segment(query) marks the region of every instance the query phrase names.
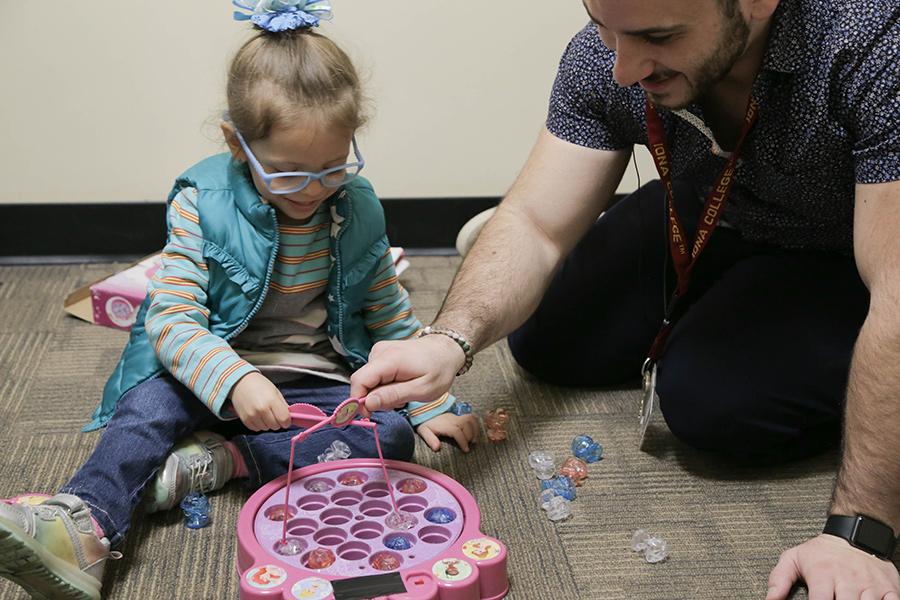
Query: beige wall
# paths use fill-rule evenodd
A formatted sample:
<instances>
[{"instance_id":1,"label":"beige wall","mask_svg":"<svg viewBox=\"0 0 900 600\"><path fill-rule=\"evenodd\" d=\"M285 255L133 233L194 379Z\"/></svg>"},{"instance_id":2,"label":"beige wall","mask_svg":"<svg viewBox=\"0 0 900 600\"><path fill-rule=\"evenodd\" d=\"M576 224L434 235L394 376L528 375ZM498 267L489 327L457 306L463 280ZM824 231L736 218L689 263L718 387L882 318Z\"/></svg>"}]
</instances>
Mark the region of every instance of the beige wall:
<instances>
[{"instance_id":1,"label":"beige wall","mask_svg":"<svg viewBox=\"0 0 900 600\"><path fill-rule=\"evenodd\" d=\"M222 148L215 123L223 107L224 72L228 59L248 34L248 25L232 21L229 0L93 0L89 2L5 2L0 20L0 175L0 203L162 201L173 177L189 164ZM365 171L382 197L501 196L520 168L544 120L548 94L560 54L571 35L587 21L579 0L557 0L552 6L504 0L468 4L443 0L380 2L372 0L335 0L336 19L321 28L349 50L369 82L369 92L376 104L376 116L359 140L369 164ZM640 169L645 181L654 171L643 152ZM633 189L634 173L631 169L621 189Z\"/></svg>"}]
</instances>

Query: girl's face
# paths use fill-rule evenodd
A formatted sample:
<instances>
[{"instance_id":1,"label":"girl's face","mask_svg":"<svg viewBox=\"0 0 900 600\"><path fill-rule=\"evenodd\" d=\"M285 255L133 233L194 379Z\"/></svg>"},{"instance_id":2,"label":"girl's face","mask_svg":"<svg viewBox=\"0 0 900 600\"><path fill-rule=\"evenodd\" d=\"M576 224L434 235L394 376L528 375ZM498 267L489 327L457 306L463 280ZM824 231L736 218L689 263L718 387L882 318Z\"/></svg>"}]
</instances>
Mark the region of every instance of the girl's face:
<instances>
[{"instance_id":1,"label":"girl's face","mask_svg":"<svg viewBox=\"0 0 900 600\"><path fill-rule=\"evenodd\" d=\"M303 171L314 173L347 163L351 148L352 130L340 128L311 128L298 125L273 128L269 136L248 143L252 152L267 173ZM285 195L271 194L253 168L249 168L254 184L261 197L289 218L302 221L308 220L325 200L335 192L335 188L324 187L319 181L312 181L303 190ZM222 123L226 140L235 159L244 162L248 160L236 137L233 126L229 123Z\"/></svg>"}]
</instances>

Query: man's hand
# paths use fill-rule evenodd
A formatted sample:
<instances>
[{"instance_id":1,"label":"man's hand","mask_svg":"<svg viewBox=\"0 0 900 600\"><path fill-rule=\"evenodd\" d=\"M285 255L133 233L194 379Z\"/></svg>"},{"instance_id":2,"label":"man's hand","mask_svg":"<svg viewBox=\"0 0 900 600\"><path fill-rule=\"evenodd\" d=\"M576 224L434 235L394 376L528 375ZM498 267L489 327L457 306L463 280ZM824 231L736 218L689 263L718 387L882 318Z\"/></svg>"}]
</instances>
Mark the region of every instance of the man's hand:
<instances>
[{"instance_id":1,"label":"man's hand","mask_svg":"<svg viewBox=\"0 0 900 600\"><path fill-rule=\"evenodd\" d=\"M786 600L794 582L802 578L807 585L809 600L900 600L900 575L893 563L879 559L853 547L843 539L824 533L802 544L785 551L769 576L769 587L766 600Z\"/></svg>"},{"instance_id":2,"label":"man's hand","mask_svg":"<svg viewBox=\"0 0 900 600\"><path fill-rule=\"evenodd\" d=\"M439 437L453 438L463 452L470 452L469 444L477 438L479 429L478 419L472 414L458 416L448 412L436 416L420 424L416 430L418 434L434 452L438 452L442 446Z\"/></svg>"},{"instance_id":3,"label":"man's hand","mask_svg":"<svg viewBox=\"0 0 900 600\"><path fill-rule=\"evenodd\" d=\"M370 353L368 363L351 376L351 398L365 398L365 410L369 412L399 408L411 401L426 401L439 397L448 392L457 372L465 363L465 353L457 343L445 335L433 334L421 338L404 341L385 341L375 344Z\"/></svg>"},{"instance_id":4,"label":"man's hand","mask_svg":"<svg viewBox=\"0 0 900 600\"><path fill-rule=\"evenodd\" d=\"M287 403L278 389L269 379L257 372L251 372L241 378L233 388L231 394L231 399L235 412L245 426L254 431L287 429L291 424L291 420Z\"/></svg>"}]
</instances>

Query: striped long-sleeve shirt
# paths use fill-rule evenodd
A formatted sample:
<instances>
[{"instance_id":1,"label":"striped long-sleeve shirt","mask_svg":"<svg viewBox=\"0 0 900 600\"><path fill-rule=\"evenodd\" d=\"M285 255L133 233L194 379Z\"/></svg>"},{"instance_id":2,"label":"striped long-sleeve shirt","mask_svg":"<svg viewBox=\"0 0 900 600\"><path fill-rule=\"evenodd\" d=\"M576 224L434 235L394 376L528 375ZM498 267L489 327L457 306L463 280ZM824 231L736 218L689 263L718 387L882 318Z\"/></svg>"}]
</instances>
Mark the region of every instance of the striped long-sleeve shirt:
<instances>
[{"instance_id":1,"label":"striped long-sleeve shirt","mask_svg":"<svg viewBox=\"0 0 900 600\"><path fill-rule=\"evenodd\" d=\"M145 321L147 333L162 364L219 417L233 387L242 376L259 370L275 381L307 373L349 382L348 367L331 345L325 333L325 296L331 263L329 234L332 223L330 213L325 205L305 224L279 222L280 243L267 296L260 311L241 334L230 342L210 333L207 308L208 270L202 252L203 238L196 206L197 191L186 187L171 202L168 214L170 225L169 241L163 251L161 267L149 284L151 301ZM421 325L413 314L408 294L398 280L391 255L388 251L382 258L364 303L364 323L373 341L408 338L415 334ZM453 399L445 395L431 403L412 403L408 408L409 420L415 425L449 409Z\"/></svg>"}]
</instances>

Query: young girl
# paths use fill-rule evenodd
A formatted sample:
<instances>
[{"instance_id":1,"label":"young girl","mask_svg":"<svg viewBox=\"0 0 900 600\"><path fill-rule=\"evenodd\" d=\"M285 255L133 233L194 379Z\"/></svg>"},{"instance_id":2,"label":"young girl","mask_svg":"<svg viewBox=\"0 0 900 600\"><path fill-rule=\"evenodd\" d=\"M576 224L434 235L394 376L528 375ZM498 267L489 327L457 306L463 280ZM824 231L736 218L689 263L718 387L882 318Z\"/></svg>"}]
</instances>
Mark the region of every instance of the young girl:
<instances>
[{"instance_id":1,"label":"young girl","mask_svg":"<svg viewBox=\"0 0 900 600\"><path fill-rule=\"evenodd\" d=\"M262 0L251 18L260 31L239 50L230 67L227 90L228 118L221 126L230 151L199 162L178 178L169 197L169 227L162 267L154 279L120 360L106 386L90 429L108 425L91 457L55 497L24 496L0 502L0 574L24 587L34 598L99 598L104 563L128 530L132 513L147 490L149 511L175 506L191 489L209 491L238 476L257 486L286 472L291 436L288 405L298 402L314 404L329 414L349 393L349 373L364 364L374 341L411 337L421 326L412 314L407 293L396 280L381 207L369 183L358 175L364 163L353 134L364 122L359 78L345 52L310 28L329 9L320 2ZM475 419L451 413L452 396L425 403L412 403L403 411L374 413L385 457L409 461L414 449L413 426L435 451L441 447L437 436L452 436L465 451L477 432ZM353 458L377 455L370 430L328 427L311 435L301 446L300 465L312 463L338 438L349 446ZM203 430L230 419L235 427L229 440Z\"/></svg>"}]
</instances>

